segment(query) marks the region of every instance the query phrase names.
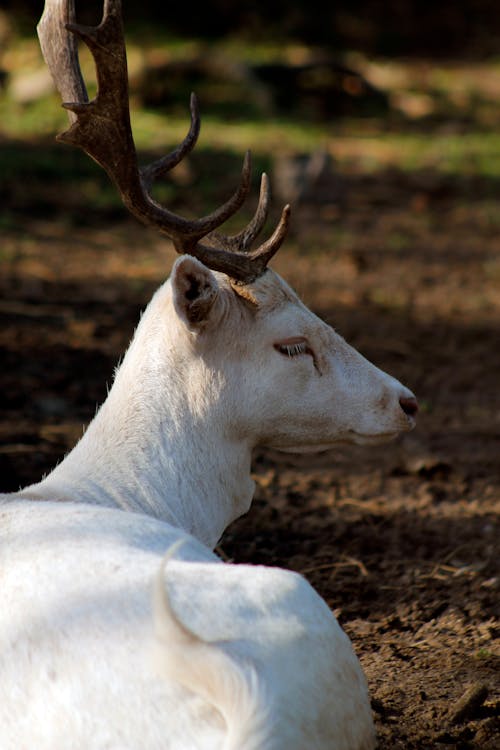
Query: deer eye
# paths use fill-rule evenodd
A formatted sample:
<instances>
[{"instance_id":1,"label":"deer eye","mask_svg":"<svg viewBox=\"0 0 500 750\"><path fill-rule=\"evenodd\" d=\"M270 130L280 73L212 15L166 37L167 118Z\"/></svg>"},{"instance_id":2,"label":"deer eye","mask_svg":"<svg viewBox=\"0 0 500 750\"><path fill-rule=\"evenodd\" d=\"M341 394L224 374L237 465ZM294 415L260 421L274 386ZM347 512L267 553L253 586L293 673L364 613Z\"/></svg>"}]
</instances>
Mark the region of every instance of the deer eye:
<instances>
[{"instance_id":1,"label":"deer eye","mask_svg":"<svg viewBox=\"0 0 500 750\"><path fill-rule=\"evenodd\" d=\"M304 354L312 354L312 353L306 340L301 338L297 338L295 339L291 339L284 341L275 343L274 348L280 353L289 357L293 357Z\"/></svg>"}]
</instances>

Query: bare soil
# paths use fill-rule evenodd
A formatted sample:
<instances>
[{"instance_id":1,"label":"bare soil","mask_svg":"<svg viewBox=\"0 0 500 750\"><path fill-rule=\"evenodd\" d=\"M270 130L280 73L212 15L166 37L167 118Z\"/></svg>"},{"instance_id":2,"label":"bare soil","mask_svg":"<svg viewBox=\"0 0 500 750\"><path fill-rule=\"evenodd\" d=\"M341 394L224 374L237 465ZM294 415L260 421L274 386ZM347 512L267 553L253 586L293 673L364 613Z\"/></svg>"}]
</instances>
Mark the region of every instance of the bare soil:
<instances>
[{"instance_id":1,"label":"bare soil","mask_svg":"<svg viewBox=\"0 0 500 750\"><path fill-rule=\"evenodd\" d=\"M392 444L371 449L343 446L330 453L304 457L259 451L253 463L257 489L252 511L226 531L220 548L230 560L285 566L303 573L331 606L353 642L368 677L381 749L388 750L500 749L498 621L499 579L500 439L500 220L490 184L459 182L434 175L407 176L390 172L372 178L348 176L343 187L343 206L302 207L296 214L292 236L273 264L314 308L370 359L411 387L421 400L418 430ZM0 482L5 491L40 479L74 443L106 394L106 386L152 291L167 275L174 256L168 243L129 221L68 227L59 217L26 220L24 213L2 231L0 418Z\"/></svg>"}]
</instances>

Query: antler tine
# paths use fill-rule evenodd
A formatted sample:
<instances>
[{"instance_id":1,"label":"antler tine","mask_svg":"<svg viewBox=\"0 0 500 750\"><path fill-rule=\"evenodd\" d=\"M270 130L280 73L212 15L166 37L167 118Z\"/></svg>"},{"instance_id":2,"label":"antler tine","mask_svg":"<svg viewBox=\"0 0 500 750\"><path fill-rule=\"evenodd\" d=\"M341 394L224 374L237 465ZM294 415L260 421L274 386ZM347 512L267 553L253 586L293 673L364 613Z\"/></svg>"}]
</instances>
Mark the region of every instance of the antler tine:
<instances>
[{"instance_id":1,"label":"antler tine","mask_svg":"<svg viewBox=\"0 0 500 750\"><path fill-rule=\"evenodd\" d=\"M219 270L242 282L254 279L265 270L264 260L271 257L282 242L288 221L284 216L272 237L256 251L243 255L233 250L247 250L266 220L269 197L267 178L263 176L261 194L255 216L244 230L232 238L220 235L214 231L241 207L250 189L251 164L249 151L245 155L239 187L225 203L207 216L193 220L183 218L157 203L149 193L154 180L177 165L195 145L200 127L197 98L191 95L191 124L188 134L179 146L167 155L147 166L139 168L132 134L128 101L128 82L126 54L121 13L121 0L104 0L103 18L99 25L90 27L75 23L74 0L45 0L45 9L37 29L43 53L68 113L70 128L58 137L61 141L80 147L102 166L116 185L127 208L144 223L155 227L173 240L176 250L194 255L215 270ZM80 38L90 49L96 64L98 92L95 98L90 102L81 74L75 37ZM209 245L199 242L205 236ZM209 247L215 241L222 247Z\"/></svg>"},{"instance_id":2,"label":"antler tine","mask_svg":"<svg viewBox=\"0 0 500 750\"><path fill-rule=\"evenodd\" d=\"M291 210L290 204L286 204L283 208L279 222L270 238L263 243L255 250L248 254L248 257L255 263L260 265L262 273L271 259L280 248L288 232Z\"/></svg>"},{"instance_id":3,"label":"antler tine","mask_svg":"<svg viewBox=\"0 0 500 750\"><path fill-rule=\"evenodd\" d=\"M77 44L74 36L67 33L66 24L74 22L75 18L74 0L69 0L65 2L56 4L47 2L37 28L42 54L47 64L55 85L60 94L63 101L75 101L88 102L88 96L79 66ZM70 123L76 122L76 115L68 111Z\"/></svg>"},{"instance_id":4,"label":"antler tine","mask_svg":"<svg viewBox=\"0 0 500 750\"><path fill-rule=\"evenodd\" d=\"M201 261L214 270L220 270L230 276L235 281L242 284L248 284L263 274L269 262L280 247L288 231L291 208L287 203L283 209L278 225L270 238L255 250L247 253L231 253L216 247L205 244L201 242L197 243L196 255Z\"/></svg>"},{"instance_id":5,"label":"antler tine","mask_svg":"<svg viewBox=\"0 0 500 750\"><path fill-rule=\"evenodd\" d=\"M167 155L159 159L146 167L141 168L141 175L145 188L149 192L155 179L163 175L175 167L194 147L197 141L200 130L200 121L198 100L195 94L191 92L190 103L191 122L188 134L179 146Z\"/></svg>"},{"instance_id":6,"label":"antler tine","mask_svg":"<svg viewBox=\"0 0 500 750\"><path fill-rule=\"evenodd\" d=\"M263 227L267 218L269 205L269 182L266 172L261 175L261 182L259 199L256 211L252 219L244 229L235 235L225 235L216 231L207 236L210 245L219 245L230 251L241 252L246 252L250 247L252 243Z\"/></svg>"}]
</instances>

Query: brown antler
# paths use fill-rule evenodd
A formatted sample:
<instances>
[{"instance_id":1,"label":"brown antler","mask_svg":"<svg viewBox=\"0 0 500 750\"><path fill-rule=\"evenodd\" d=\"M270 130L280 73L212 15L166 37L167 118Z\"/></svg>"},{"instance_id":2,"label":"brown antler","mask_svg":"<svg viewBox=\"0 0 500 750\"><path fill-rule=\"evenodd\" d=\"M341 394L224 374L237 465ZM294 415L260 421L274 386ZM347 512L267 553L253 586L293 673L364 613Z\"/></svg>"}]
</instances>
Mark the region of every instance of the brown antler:
<instances>
[{"instance_id":1,"label":"brown antler","mask_svg":"<svg viewBox=\"0 0 500 750\"><path fill-rule=\"evenodd\" d=\"M222 271L239 282L248 283L262 274L270 260L280 247L288 228L290 209L288 205L284 207L278 226L271 237L255 250L249 252L249 247L265 223L269 201L269 189L266 174L262 178L260 198L254 218L244 230L235 236L226 236L214 231L241 207L250 190L251 165L249 151L245 156L239 188L227 202L207 216L194 220L187 220L171 212L153 199L150 193L154 180L176 166L195 145L200 130L200 122L196 97L191 95L191 125L187 136L177 148L166 156L145 167L139 168L131 127L129 109L127 65L120 0L104 0L103 19L97 28L75 24L74 0L46 0L44 11L38 26L38 33L43 54L68 113L70 128L58 136L59 140L80 147L104 168L117 187L126 206L143 223L154 226L172 239L178 252L192 254L213 270ZM96 64L98 92L94 100L90 101L81 74L75 37L80 38L90 49Z\"/></svg>"}]
</instances>

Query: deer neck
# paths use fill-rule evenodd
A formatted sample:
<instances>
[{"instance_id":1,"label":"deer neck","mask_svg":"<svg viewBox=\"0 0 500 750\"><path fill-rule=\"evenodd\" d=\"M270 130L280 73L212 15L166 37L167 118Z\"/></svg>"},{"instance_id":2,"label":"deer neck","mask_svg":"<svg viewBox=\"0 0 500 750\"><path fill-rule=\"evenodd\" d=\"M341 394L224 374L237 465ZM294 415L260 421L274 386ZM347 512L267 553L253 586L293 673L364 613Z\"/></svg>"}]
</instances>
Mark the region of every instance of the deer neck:
<instances>
[{"instance_id":1,"label":"deer neck","mask_svg":"<svg viewBox=\"0 0 500 750\"><path fill-rule=\"evenodd\" d=\"M168 356L169 346L157 347L156 361L151 350L155 348L154 336L142 337L140 333L142 322L106 400L79 443L44 481L23 491L23 496L39 499L66 500L115 507L152 516L172 524L192 534L205 544L214 547L229 524L249 509L254 491L254 483L250 475L252 444L243 437L232 437L224 427L224 414L220 413L224 399L219 398L223 384L211 373L193 371L192 362L184 366L178 352ZM142 351L141 338L149 348L149 352Z\"/></svg>"},{"instance_id":2,"label":"deer neck","mask_svg":"<svg viewBox=\"0 0 500 750\"><path fill-rule=\"evenodd\" d=\"M45 480L25 494L43 499L66 500L115 507L156 517L188 532L210 547L214 548L228 524L249 510L254 490L254 483L250 476L251 452L250 448L224 438L213 423L203 428L192 421L192 415L178 413L173 420L151 407L147 416L137 411L132 419L124 419L120 409L120 401L112 392L79 443Z\"/></svg>"}]
</instances>

